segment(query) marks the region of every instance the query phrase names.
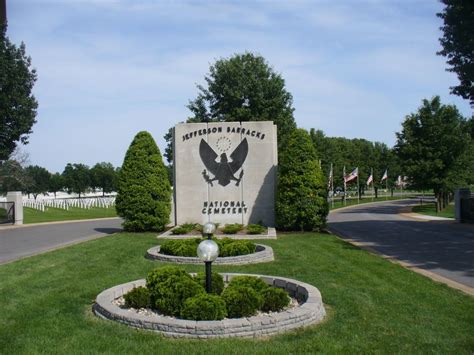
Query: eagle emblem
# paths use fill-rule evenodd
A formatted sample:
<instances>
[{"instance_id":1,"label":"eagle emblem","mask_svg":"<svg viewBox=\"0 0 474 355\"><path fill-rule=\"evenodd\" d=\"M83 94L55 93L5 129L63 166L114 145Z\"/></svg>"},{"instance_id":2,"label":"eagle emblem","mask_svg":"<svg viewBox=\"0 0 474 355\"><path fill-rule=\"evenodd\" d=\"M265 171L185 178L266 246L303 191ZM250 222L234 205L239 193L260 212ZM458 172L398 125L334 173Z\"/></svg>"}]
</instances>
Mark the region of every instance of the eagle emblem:
<instances>
[{"instance_id":1,"label":"eagle emblem","mask_svg":"<svg viewBox=\"0 0 474 355\"><path fill-rule=\"evenodd\" d=\"M206 170L203 170L202 174L206 182L212 186L213 186L213 181L217 181L220 185L225 187L232 181L236 181L235 186L239 186L241 180L244 174L244 170L242 169L238 178L234 176L242 166L248 153L248 143L246 138L240 142L240 143L230 155L230 161L225 152L220 155L220 162L215 161L218 155L209 145L204 139L201 139L199 150L200 156L205 166L210 173L214 175L213 179L207 174Z\"/></svg>"}]
</instances>

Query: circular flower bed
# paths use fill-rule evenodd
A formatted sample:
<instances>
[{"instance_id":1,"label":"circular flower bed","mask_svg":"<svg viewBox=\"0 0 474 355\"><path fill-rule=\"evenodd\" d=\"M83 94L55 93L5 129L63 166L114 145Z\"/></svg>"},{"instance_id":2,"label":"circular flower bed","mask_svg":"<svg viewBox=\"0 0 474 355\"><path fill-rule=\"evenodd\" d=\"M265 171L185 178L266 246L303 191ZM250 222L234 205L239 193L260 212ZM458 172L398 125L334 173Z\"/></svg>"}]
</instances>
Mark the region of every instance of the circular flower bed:
<instances>
[{"instance_id":1,"label":"circular flower bed","mask_svg":"<svg viewBox=\"0 0 474 355\"><path fill-rule=\"evenodd\" d=\"M223 265L233 265L255 263L274 261L273 249L268 246L254 243L247 240L238 240L227 238L222 239L212 239L219 245L219 258L213 263ZM197 256L197 247L203 238L190 238L181 240L168 240L158 246L148 249L146 257L166 262L192 264L201 264L202 262Z\"/></svg>"},{"instance_id":2,"label":"circular flower bed","mask_svg":"<svg viewBox=\"0 0 474 355\"><path fill-rule=\"evenodd\" d=\"M162 271L155 271L149 274L146 280L139 280L116 286L104 291L97 296L93 309L98 316L123 323L133 327L153 330L172 337L211 338L236 337L256 337L276 334L303 326L320 322L325 317L325 311L319 291L314 286L291 279L272 276L222 273L223 280L228 286L223 290L218 282L214 282L213 294L208 295L191 283L191 276L186 277L175 268L172 277L164 280ZM154 303L165 315L145 309L137 310L123 308L120 301L125 294L125 304L131 298L145 304ZM296 299L294 307L285 308L284 304L288 303L288 295ZM148 289L152 297L147 299L144 289ZM193 319L221 319L209 321L192 320ZM271 312L272 309L284 309L281 311ZM179 319L185 317L191 319Z\"/></svg>"}]
</instances>

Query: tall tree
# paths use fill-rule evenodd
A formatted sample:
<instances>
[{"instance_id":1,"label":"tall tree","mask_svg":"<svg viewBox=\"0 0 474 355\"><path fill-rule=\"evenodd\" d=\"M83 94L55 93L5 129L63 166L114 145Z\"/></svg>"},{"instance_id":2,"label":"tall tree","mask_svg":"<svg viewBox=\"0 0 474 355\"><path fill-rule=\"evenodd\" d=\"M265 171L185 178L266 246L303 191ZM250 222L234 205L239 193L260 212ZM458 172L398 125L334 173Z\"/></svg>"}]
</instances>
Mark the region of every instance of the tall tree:
<instances>
[{"instance_id":1,"label":"tall tree","mask_svg":"<svg viewBox=\"0 0 474 355\"><path fill-rule=\"evenodd\" d=\"M446 70L457 74L459 81L459 85L450 88L452 93L470 101L470 105L474 107L474 6L474 1L470 0L441 0L446 6L442 13L437 13L438 17L443 18L444 24L441 28L444 34L440 41L443 49L437 53L446 57L447 63L451 66Z\"/></svg>"},{"instance_id":2,"label":"tall tree","mask_svg":"<svg viewBox=\"0 0 474 355\"><path fill-rule=\"evenodd\" d=\"M402 131L397 134L397 142L395 148L402 164L402 169L408 177L410 184L416 188L433 189L438 201L437 210L446 205L447 193L452 190L454 186L465 183L462 177L465 167L458 162L463 156L466 150L470 145L470 134L465 130L466 122L454 105L442 105L438 95L431 100L424 100L422 105L417 112L408 115L402 125Z\"/></svg>"},{"instance_id":3,"label":"tall tree","mask_svg":"<svg viewBox=\"0 0 474 355\"><path fill-rule=\"evenodd\" d=\"M32 182L29 186L26 192L29 194L33 194L35 201L39 194L48 192L50 184L50 180L51 176L50 172L46 169L42 167L36 165L34 166L29 166L25 169L26 173L30 178Z\"/></svg>"},{"instance_id":4,"label":"tall tree","mask_svg":"<svg viewBox=\"0 0 474 355\"><path fill-rule=\"evenodd\" d=\"M58 173L56 173L51 175L50 180L48 191L51 192L53 192L56 199L56 193L64 188L64 181L62 175Z\"/></svg>"},{"instance_id":5,"label":"tall tree","mask_svg":"<svg viewBox=\"0 0 474 355\"><path fill-rule=\"evenodd\" d=\"M320 230L325 226L328 210L326 180L323 175L318 163L316 152L313 146L309 135L307 131L303 129L297 129L292 132L287 142L287 150L280 160L278 172L278 186L276 198L276 222L278 228L282 230L292 230L305 231Z\"/></svg>"},{"instance_id":6,"label":"tall tree","mask_svg":"<svg viewBox=\"0 0 474 355\"><path fill-rule=\"evenodd\" d=\"M188 107L192 114L187 122L254 121L273 121L278 128L279 151L283 147L288 136L296 127L293 115L292 96L285 88L285 82L281 75L275 72L263 57L249 52L242 54L237 54L229 58L220 59L210 66L209 74L205 76L207 87L198 85L198 96L189 103ZM165 137L168 142L168 146L164 154L170 163L173 156L171 142L172 136L169 131Z\"/></svg>"},{"instance_id":7,"label":"tall tree","mask_svg":"<svg viewBox=\"0 0 474 355\"><path fill-rule=\"evenodd\" d=\"M32 89L37 77L35 69L31 69L31 58L26 55L24 42L18 47L11 43L6 34L6 25L0 24L0 162L7 160L19 142L26 144L28 143L28 135L32 132L31 128L36 121L37 102L35 98L32 94Z\"/></svg>"},{"instance_id":8,"label":"tall tree","mask_svg":"<svg viewBox=\"0 0 474 355\"><path fill-rule=\"evenodd\" d=\"M105 193L110 193L116 189L116 172L112 164L105 162L101 162L103 163L98 163L92 167L90 171L91 175L91 186L94 188L100 188L105 196Z\"/></svg>"},{"instance_id":9,"label":"tall tree","mask_svg":"<svg viewBox=\"0 0 474 355\"><path fill-rule=\"evenodd\" d=\"M25 170L20 163L14 160L6 160L0 167L0 193L4 194L10 191L27 191L32 183L31 178L26 174Z\"/></svg>"},{"instance_id":10,"label":"tall tree","mask_svg":"<svg viewBox=\"0 0 474 355\"><path fill-rule=\"evenodd\" d=\"M78 194L81 199L81 194L85 193L91 184L89 166L82 164L72 164L68 163L64 170L62 174L64 183L64 187L68 190L69 193L73 192Z\"/></svg>"},{"instance_id":11,"label":"tall tree","mask_svg":"<svg viewBox=\"0 0 474 355\"><path fill-rule=\"evenodd\" d=\"M161 153L152 136L147 131L142 131L136 135L127 151L123 164L120 171L117 186L116 208L118 215L124 218L123 226L126 230L133 231L149 231L153 230L160 231L164 229L169 220L171 209L171 188L168 178L168 174L162 159Z\"/></svg>"}]
</instances>

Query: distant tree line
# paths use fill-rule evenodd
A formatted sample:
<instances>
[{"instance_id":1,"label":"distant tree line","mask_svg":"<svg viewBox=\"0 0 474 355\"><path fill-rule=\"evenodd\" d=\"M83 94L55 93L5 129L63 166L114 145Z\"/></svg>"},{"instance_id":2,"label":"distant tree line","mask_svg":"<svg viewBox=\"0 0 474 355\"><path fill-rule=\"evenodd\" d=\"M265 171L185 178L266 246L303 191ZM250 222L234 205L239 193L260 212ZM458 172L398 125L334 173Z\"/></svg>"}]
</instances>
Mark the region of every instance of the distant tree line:
<instances>
[{"instance_id":1,"label":"distant tree line","mask_svg":"<svg viewBox=\"0 0 474 355\"><path fill-rule=\"evenodd\" d=\"M78 194L80 198L85 192L92 191L102 191L103 195L116 191L117 176L120 168L115 168L111 163L103 162L95 164L91 169L85 164L68 163L62 173L51 173L46 168L35 165L30 165L25 167L18 161L11 159L0 165L0 193L4 194L9 191L22 191L35 198L41 194L54 193L55 197L57 192L64 191Z\"/></svg>"}]
</instances>

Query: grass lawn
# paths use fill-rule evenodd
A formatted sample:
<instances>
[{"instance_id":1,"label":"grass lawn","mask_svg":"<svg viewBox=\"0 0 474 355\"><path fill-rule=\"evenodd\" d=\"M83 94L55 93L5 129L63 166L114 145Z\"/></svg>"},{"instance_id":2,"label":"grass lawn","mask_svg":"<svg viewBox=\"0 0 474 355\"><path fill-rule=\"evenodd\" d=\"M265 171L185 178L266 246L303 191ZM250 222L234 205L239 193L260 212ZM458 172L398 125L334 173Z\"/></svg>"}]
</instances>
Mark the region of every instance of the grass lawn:
<instances>
[{"instance_id":1,"label":"grass lawn","mask_svg":"<svg viewBox=\"0 0 474 355\"><path fill-rule=\"evenodd\" d=\"M375 202L379 202L395 200L405 199L413 197L415 195L407 195L409 194L403 196L397 196L389 197L391 196L384 197L386 196L375 198L367 197L363 197L359 200L359 204L357 198L352 198L347 200L345 205L343 202L340 197L336 197L334 201L334 206L330 201L329 204L330 210L349 206L360 204Z\"/></svg>"},{"instance_id":2,"label":"grass lawn","mask_svg":"<svg viewBox=\"0 0 474 355\"><path fill-rule=\"evenodd\" d=\"M455 218L455 211L454 204L450 204L443 210L438 213L436 212L436 208L434 203L428 203L430 204L426 204L413 207L413 212L422 214L426 215L442 217L451 218Z\"/></svg>"},{"instance_id":3,"label":"grass lawn","mask_svg":"<svg viewBox=\"0 0 474 355\"><path fill-rule=\"evenodd\" d=\"M331 235L313 233L280 235L278 240L264 241L274 249L276 261L270 263L241 266L215 266L217 271L259 273L294 278L314 285L320 289L328 314L325 323L266 339L233 339L202 341L168 339L152 332L133 329L117 323L97 318L91 312L92 303L98 293L114 285L145 277L146 273L162 263L145 259L144 254L148 248L157 244L156 234L141 234L121 233L0 266L0 353L8 354L59 353L112 353L235 354L258 353L262 354L315 353L433 353L472 354L474 350L474 298L470 297L352 246ZM188 265L186 270L193 271L203 270L204 266Z\"/></svg>"},{"instance_id":4,"label":"grass lawn","mask_svg":"<svg viewBox=\"0 0 474 355\"><path fill-rule=\"evenodd\" d=\"M24 224L47 222L58 221L75 220L99 218L112 217L116 217L117 215L114 207L108 208L93 208L89 209L73 208L67 210L49 207L45 212L30 208L24 207Z\"/></svg>"}]
</instances>

